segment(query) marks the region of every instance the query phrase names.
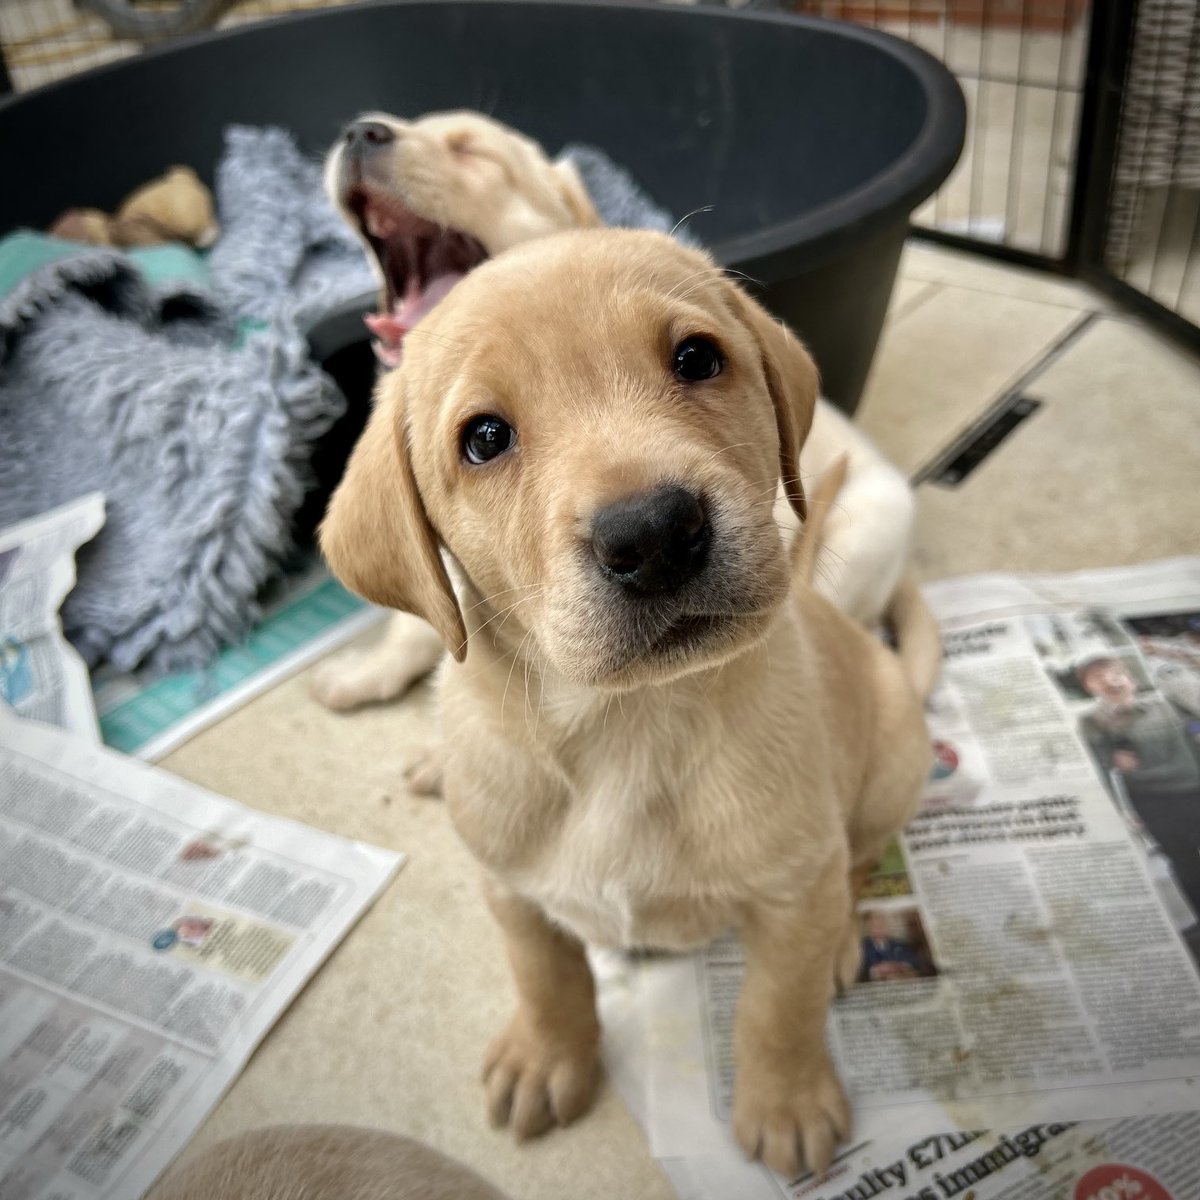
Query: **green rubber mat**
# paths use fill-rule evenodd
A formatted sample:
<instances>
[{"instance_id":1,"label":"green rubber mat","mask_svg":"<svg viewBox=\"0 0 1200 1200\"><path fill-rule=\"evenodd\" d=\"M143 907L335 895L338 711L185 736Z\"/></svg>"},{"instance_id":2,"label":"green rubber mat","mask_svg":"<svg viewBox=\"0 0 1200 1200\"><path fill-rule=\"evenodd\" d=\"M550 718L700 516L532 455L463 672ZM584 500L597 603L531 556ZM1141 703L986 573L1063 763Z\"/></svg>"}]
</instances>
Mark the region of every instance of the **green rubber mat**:
<instances>
[{"instance_id":1,"label":"green rubber mat","mask_svg":"<svg viewBox=\"0 0 1200 1200\"><path fill-rule=\"evenodd\" d=\"M145 680L124 674L98 675L93 684L103 742L121 752L154 760L248 700L350 638L379 618L381 614L322 573L319 579L308 578L292 587L269 609L263 620L242 645L223 651L209 668Z\"/></svg>"}]
</instances>

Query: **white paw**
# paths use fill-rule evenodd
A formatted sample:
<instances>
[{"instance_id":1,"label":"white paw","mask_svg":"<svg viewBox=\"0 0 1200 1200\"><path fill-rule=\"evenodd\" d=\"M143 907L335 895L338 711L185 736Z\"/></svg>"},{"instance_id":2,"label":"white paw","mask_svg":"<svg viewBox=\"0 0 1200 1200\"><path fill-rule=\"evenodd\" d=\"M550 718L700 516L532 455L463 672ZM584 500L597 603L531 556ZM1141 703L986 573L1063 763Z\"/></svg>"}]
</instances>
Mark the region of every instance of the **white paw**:
<instances>
[{"instance_id":1,"label":"white paw","mask_svg":"<svg viewBox=\"0 0 1200 1200\"><path fill-rule=\"evenodd\" d=\"M327 708L337 711L345 711L382 698L378 694L378 682L370 668L368 652L352 649L322 663L315 669L310 682L310 692L317 701Z\"/></svg>"}]
</instances>

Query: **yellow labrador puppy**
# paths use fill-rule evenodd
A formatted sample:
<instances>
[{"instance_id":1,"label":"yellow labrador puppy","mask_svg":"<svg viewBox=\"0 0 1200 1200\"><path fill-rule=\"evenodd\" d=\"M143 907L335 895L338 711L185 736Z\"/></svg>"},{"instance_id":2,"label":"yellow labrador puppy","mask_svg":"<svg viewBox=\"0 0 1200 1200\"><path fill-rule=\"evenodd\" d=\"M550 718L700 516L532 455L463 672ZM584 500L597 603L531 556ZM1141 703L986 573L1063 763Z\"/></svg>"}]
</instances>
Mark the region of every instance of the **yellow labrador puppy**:
<instances>
[{"instance_id":1,"label":"yellow labrador puppy","mask_svg":"<svg viewBox=\"0 0 1200 1200\"><path fill-rule=\"evenodd\" d=\"M387 367L399 364L407 335L475 266L509 248L558 231L599 226L600 221L570 160L551 161L534 141L478 113L454 112L430 115L410 122L385 114L369 114L352 124L327 160L327 188L342 212L370 249L380 283L381 310L369 319L377 356ZM818 588L843 610L869 626L879 622L890 605L910 599L903 577L908 559L915 505L906 481L835 407L818 399L811 432L800 459L800 475L813 479L841 455L847 458L848 476L837 505L828 515L816 576ZM317 672L313 691L329 707L344 708L395 697L438 662L441 646L426 626L411 617L394 617L381 645L334 658ZM789 519L785 501L778 516Z\"/></svg>"},{"instance_id":2,"label":"yellow labrador puppy","mask_svg":"<svg viewBox=\"0 0 1200 1200\"><path fill-rule=\"evenodd\" d=\"M930 757L920 700L939 664L936 638L902 641L897 657L795 575L773 505L780 481L801 517L806 509L797 467L816 403L817 373L804 348L702 255L659 233L603 230L560 234L515 248L463 278L406 340L402 365L381 380L374 410L322 526L322 545L335 574L362 596L429 621L456 659L438 678L445 794L453 823L482 865L488 901L505 935L518 993L517 1011L486 1056L486 1088L491 1119L526 1137L581 1114L593 1094L599 1031L584 943L685 950L733 927L745 943L748 968L737 1016L734 1128L742 1147L783 1173L825 1166L850 1125L847 1102L825 1046L825 1020L836 979L849 983L858 966L851 883L914 812Z\"/></svg>"}]
</instances>

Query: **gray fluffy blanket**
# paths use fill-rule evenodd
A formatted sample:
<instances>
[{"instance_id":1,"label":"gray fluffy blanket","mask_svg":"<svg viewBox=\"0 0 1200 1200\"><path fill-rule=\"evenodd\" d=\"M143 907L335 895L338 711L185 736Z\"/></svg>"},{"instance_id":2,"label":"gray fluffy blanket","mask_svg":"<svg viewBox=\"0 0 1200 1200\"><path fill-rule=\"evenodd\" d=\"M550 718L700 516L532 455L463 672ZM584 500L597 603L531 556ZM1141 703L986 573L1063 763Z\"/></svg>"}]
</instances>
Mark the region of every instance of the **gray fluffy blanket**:
<instances>
[{"instance_id":1,"label":"gray fluffy blanket","mask_svg":"<svg viewBox=\"0 0 1200 1200\"><path fill-rule=\"evenodd\" d=\"M43 512L93 489L107 494L107 525L78 555L78 584L62 608L65 631L91 665L106 659L125 670L144 665L160 670L194 667L245 634L257 617L256 597L290 548L289 525L304 495L311 447L345 408L337 387L309 359L303 331L310 316L374 286L361 247L322 198L317 164L305 160L288 136L277 130L232 128L218 173L216 195L224 236L209 258L209 282L151 286L120 252L89 248L34 272L0 303L0 526Z\"/></svg>"},{"instance_id":2,"label":"gray fluffy blanket","mask_svg":"<svg viewBox=\"0 0 1200 1200\"><path fill-rule=\"evenodd\" d=\"M107 525L78 555L78 584L62 608L65 631L91 666L106 660L123 669L175 670L197 667L248 631L258 616L256 598L290 551L290 522L303 498L312 446L343 411L344 401L333 382L309 361L303 330L323 312L371 291L375 283L362 248L324 198L318 168L281 129L230 128L217 176L216 197L223 235L208 259L209 282L151 286L123 254L90 248L36 271L0 301L0 528L97 489L107 496ZM673 221L607 156L584 145L567 148L606 223L671 230Z\"/></svg>"}]
</instances>

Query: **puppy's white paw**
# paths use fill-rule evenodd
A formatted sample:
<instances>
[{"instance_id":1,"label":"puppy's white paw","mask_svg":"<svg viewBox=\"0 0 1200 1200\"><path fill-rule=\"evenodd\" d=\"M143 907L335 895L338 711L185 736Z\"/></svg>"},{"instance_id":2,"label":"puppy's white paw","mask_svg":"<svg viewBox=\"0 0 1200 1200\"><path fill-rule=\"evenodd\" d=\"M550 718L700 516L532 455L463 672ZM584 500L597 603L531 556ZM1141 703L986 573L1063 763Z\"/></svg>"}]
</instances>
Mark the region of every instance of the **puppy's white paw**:
<instances>
[{"instance_id":1,"label":"puppy's white paw","mask_svg":"<svg viewBox=\"0 0 1200 1200\"><path fill-rule=\"evenodd\" d=\"M826 1052L822 1050L819 1060L788 1069L784 1062L763 1060L758 1066L739 1068L733 1107L733 1128L737 1140L749 1158L759 1158L779 1174L792 1179L806 1167L818 1174L828 1169L838 1145L849 1135L851 1124L850 1105Z\"/></svg>"},{"instance_id":2,"label":"puppy's white paw","mask_svg":"<svg viewBox=\"0 0 1200 1200\"><path fill-rule=\"evenodd\" d=\"M442 642L430 626L411 614L396 612L388 619L382 639L372 646L349 650L320 665L313 675L310 691L320 703L333 710L346 710L370 703L381 703L401 696L435 668L442 655Z\"/></svg>"},{"instance_id":3,"label":"puppy's white paw","mask_svg":"<svg viewBox=\"0 0 1200 1200\"><path fill-rule=\"evenodd\" d=\"M317 701L327 708L336 711L346 711L371 703L379 703L393 699L402 694L413 682L412 677L398 673L390 663L380 663L378 652L374 653L370 650L348 650L318 665L313 674L310 685L310 692Z\"/></svg>"},{"instance_id":4,"label":"puppy's white paw","mask_svg":"<svg viewBox=\"0 0 1200 1200\"><path fill-rule=\"evenodd\" d=\"M540 1135L556 1125L565 1126L585 1112L593 1100L598 1076L598 1026L573 1036L541 1030L519 1011L504 1031L492 1042L485 1058L483 1074L489 1118L494 1127L510 1126L519 1142Z\"/></svg>"}]
</instances>

